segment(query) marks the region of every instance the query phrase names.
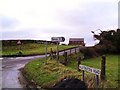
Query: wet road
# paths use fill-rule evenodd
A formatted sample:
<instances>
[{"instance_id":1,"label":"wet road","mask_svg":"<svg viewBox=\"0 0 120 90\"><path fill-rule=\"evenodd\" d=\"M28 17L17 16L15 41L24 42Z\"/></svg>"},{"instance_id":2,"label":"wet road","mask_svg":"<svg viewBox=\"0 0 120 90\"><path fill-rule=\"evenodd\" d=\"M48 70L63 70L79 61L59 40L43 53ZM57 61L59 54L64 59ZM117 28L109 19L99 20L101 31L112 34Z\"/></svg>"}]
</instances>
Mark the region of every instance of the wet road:
<instances>
[{"instance_id":1,"label":"wet road","mask_svg":"<svg viewBox=\"0 0 120 90\"><path fill-rule=\"evenodd\" d=\"M33 60L38 58L42 58L46 56L44 55L38 55L36 56L21 57L12 57L14 58L7 57L9 58L5 57L1 59L0 60L1 62L2 60L2 69L1 67L2 75L2 88L23 88L19 81L18 77L20 73L19 69L23 67L24 67L24 65ZM75 51L75 49L71 49L71 53L74 53ZM63 52L59 52L59 55L61 55L65 52L61 51ZM69 55L70 54L70 50L66 50L66 53L67 51ZM77 53L79 50L79 48L77 48L76 51Z\"/></svg>"},{"instance_id":2,"label":"wet road","mask_svg":"<svg viewBox=\"0 0 120 90\"><path fill-rule=\"evenodd\" d=\"M21 72L17 69L23 68L21 67L25 67L23 66L30 61L38 58L42 58L46 56L44 55L38 55L40 56L35 56L23 57L9 58L3 58L2 61L2 88L23 88L21 84L19 82L18 77L20 73Z\"/></svg>"}]
</instances>

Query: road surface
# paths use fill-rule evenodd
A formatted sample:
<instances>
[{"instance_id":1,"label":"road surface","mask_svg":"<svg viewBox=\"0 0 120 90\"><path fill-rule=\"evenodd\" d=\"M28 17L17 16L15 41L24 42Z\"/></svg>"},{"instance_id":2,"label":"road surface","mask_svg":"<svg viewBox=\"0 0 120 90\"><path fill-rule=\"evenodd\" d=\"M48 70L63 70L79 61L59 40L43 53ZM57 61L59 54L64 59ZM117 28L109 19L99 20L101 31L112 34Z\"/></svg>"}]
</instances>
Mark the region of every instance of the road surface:
<instances>
[{"instance_id":1,"label":"road surface","mask_svg":"<svg viewBox=\"0 0 120 90\"><path fill-rule=\"evenodd\" d=\"M3 58L2 61L2 88L22 88L21 84L19 82L18 77L20 73L19 69L23 67L24 67L24 65L32 60L39 58L42 58L46 56L44 55L37 55L39 56L35 56L23 57L9 58Z\"/></svg>"},{"instance_id":2,"label":"road surface","mask_svg":"<svg viewBox=\"0 0 120 90\"><path fill-rule=\"evenodd\" d=\"M18 77L20 73L19 69L23 67L24 67L24 65L33 60L38 58L42 58L46 56L44 55L36 55L38 56L34 56L20 57L8 57L0 58L0 61L2 61L2 70L1 68L2 72L2 88L23 88L21 84L19 82ZM75 51L75 49L71 49L71 54L72 53L76 52ZM63 52L59 52L59 55L61 55L65 52L61 51ZM70 51L70 50L66 50L66 53L67 51L69 55ZM77 53L79 50L79 48L77 48L76 51Z\"/></svg>"}]
</instances>

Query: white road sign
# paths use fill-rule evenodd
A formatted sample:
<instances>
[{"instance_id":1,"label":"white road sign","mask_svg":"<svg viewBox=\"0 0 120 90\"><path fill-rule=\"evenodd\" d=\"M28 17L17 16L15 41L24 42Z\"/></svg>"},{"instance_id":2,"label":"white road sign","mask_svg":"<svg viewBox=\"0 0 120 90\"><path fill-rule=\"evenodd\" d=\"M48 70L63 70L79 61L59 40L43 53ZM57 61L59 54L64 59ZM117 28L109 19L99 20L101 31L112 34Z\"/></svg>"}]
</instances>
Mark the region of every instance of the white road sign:
<instances>
[{"instance_id":1,"label":"white road sign","mask_svg":"<svg viewBox=\"0 0 120 90\"><path fill-rule=\"evenodd\" d=\"M65 38L63 37L52 37L51 40L55 42L64 42L65 40Z\"/></svg>"},{"instance_id":2,"label":"white road sign","mask_svg":"<svg viewBox=\"0 0 120 90\"><path fill-rule=\"evenodd\" d=\"M79 69L92 73L98 75L100 75L101 71L102 70L90 67L83 65L79 65Z\"/></svg>"}]
</instances>

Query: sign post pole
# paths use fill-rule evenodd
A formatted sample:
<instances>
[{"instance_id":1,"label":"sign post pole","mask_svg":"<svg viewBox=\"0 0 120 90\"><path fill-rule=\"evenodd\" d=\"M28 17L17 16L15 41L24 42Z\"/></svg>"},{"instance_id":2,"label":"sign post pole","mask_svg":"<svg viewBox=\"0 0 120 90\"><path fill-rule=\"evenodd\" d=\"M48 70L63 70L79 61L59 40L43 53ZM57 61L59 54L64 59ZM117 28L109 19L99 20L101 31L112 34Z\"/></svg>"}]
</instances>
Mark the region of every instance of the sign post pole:
<instances>
[{"instance_id":1,"label":"sign post pole","mask_svg":"<svg viewBox=\"0 0 120 90\"><path fill-rule=\"evenodd\" d=\"M94 68L83 65L80 64L79 67L80 70L81 68L82 72L82 81L84 81L84 71L86 71L92 73L96 75L96 86L98 89L99 83L99 76L101 72L101 70L99 69Z\"/></svg>"},{"instance_id":2,"label":"sign post pole","mask_svg":"<svg viewBox=\"0 0 120 90\"><path fill-rule=\"evenodd\" d=\"M57 61L59 61L59 52L58 48L59 42L57 42Z\"/></svg>"},{"instance_id":3,"label":"sign post pole","mask_svg":"<svg viewBox=\"0 0 120 90\"><path fill-rule=\"evenodd\" d=\"M46 61L45 64L47 64L47 49L48 45L47 44L47 40L45 43L45 57Z\"/></svg>"},{"instance_id":4,"label":"sign post pole","mask_svg":"<svg viewBox=\"0 0 120 90\"><path fill-rule=\"evenodd\" d=\"M56 61L59 61L59 49L58 51L59 42L64 42L65 40L65 38L63 37L52 37L51 39L52 41L57 43L57 47L56 54L57 52Z\"/></svg>"},{"instance_id":5,"label":"sign post pole","mask_svg":"<svg viewBox=\"0 0 120 90\"><path fill-rule=\"evenodd\" d=\"M99 84L99 77L100 76L96 75L96 88L98 88Z\"/></svg>"},{"instance_id":6,"label":"sign post pole","mask_svg":"<svg viewBox=\"0 0 120 90\"><path fill-rule=\"evenodd\" d=\"M84 81L84 70L82 70L82 81Z\"/></svg>"}]
</instances>

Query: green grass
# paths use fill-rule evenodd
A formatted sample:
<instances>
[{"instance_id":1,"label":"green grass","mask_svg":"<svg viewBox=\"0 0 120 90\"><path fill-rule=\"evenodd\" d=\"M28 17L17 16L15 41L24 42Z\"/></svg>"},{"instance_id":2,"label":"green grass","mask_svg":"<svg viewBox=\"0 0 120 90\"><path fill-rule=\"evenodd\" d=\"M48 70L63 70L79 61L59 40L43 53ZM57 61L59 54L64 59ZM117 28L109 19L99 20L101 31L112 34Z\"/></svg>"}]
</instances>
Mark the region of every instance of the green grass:
<instances>
[{"instance_id":1,"label":"green grass","mask_svg":"<svg viewBox=\"0 0 120 90\"><path fill-rule=\"evenodd\" d=\"M25 65L23 73L24 73L24 75L27 79L27 80L31 81L35 83L43 88L50 88L54 86L52 85L54 85L58 82L65 78L65 77L69 77L71 78L73 77L80 78L81 74L78 72L76 71L78 70L74 70L70 68L68 68L63 65L59 63L54 60L49 60L48 58L47 63L46 65L45 63L45 59L39 59L35 60L31 62L26 65Z\"/></svg>"},{"instance_id":2,"label":"green grass","mask_svg":"<svg viewBox=\"0 0 120 90\"><path fill-rule=\"evenodd\" d=\"M38 84L39 85L43 87L51 87L56 83L67 76L68 78L69 76L71 77L73 76L78 78L81 79L81 76L82 72L77 71L77 60L76 60L78 56L83 55L80 53L76 54L72 54L71 56L68 56L69 61L67 66L65 66L57 62L55 61L57 60L50 60L46 61L48 62L45 66L45 61L46 60L42 59L35 60L27 64L24 69L24 73L27 78L31 81L31 80ZM100 81L100 83L99 87L102 88L114 88L118 87L118 82L120 79L119 80L118 75L120 75L120 73L118 73L118 67L120 64L118 63L118 59L120 56L120 55L106 55L106 80L104 81ZM102 58L100 57L95 57L97 58L93 58L84 60L81 61L81 64L95 68L101 69L101 62ZM87 72L85 72L85 81L88 86L88 88L95 88L95 75ZM60 60L63 61L64 59L64 57L62 56L60 56Z\"/></svg>"},{"instance_id":3,"label":"green grass","mask_svg":"<svg viewBox=\"0 0 120 90\"><path fill-rule=\"evenodd\" d=\"M118 62L118 57L120 57L120 54L119 56L117 55L106 55L106 79L107 81L102 84L101 87L106 87L104 88L111 87L109 88L113 87L112 88L118 87L118 79L119 81L118 76L118 67L120 64ZM96 68L101 69L101 59L102 61L101 57L96 57L98 58L94 58L83 60L82 60L81 64L92 67ZM70 62L67 67L68 67L72 68L77 69L77 62L75 60L71 60L71 64ZM86 76L88 76L88 78L94 76L94 74L91 74L86 72Z\"/></svg>"},{"instance_id":4,"label":"green grass","mask_svg":"<svg viewBox=\"0 0 120 90\"><path fill-rule=\"evenodd\" d=\"M33 43L35 44L25 44L18 46L10 46L4 47L3 45L2 50L2 55L17 55L19 51L21 51L23 55L27 55L40 54L44 54L45 52L45 45L43 44L37 44ZM75 46L60 45L59 46L59 50L62 50L73 47ZM52 48L53 51L56 51L56 45L48 45L48 52L50 52L50 48Z\"/></svg>"}]
</instances>

